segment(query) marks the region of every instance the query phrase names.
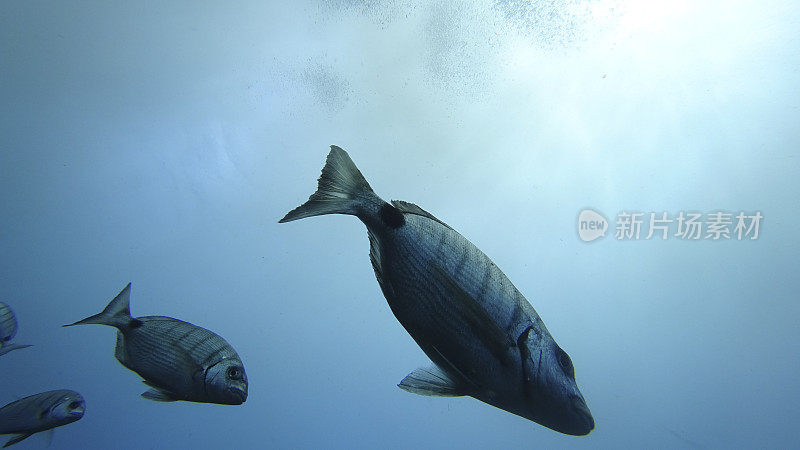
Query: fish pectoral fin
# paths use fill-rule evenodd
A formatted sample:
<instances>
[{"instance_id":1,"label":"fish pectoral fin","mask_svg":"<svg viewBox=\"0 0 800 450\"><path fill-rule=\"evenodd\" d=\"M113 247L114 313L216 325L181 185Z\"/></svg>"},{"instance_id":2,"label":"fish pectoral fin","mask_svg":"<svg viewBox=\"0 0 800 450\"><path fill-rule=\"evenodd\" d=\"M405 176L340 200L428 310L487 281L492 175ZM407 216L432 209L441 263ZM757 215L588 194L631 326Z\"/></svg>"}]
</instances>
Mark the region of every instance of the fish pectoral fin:
<instances>
[{"instance_id":1,"label":"fish pectoral fin","mask_svg":"<svg viewBox=\"0 0 800 450\"><path fill-rule=\"evenodd\" d=\"M140 395L142 397L149 400L160 402L172 402L180 400L174 394L168 391L155 387L151 388ZM150 386L154 386L151 383L144 382Z\"/></svg>"},{"instance_id":2,"label":"fish pectoral fin","mask_svg":"<svg viewBox=\"0 0 800 450\"><path fill-rule=\"evenodd\" d=\"M504 365L508 365L510 361L508 349L514 347L514 343L503 328L499 326L479 301L467 292L439 266L434 265L434 269L443 286L448 290L453 301L452 303L458 313L467 324L476 334L491 352Z\"/></svg>"},{"instance_id":3,"label":"fish pectoral fin","mask_svg":"<svg viewBox=\"0 0 800 450\"><path fill-rule=\"evenodd\" d=\"M398 385L403 390L420 395L429 396L433 396L454 397L468 395L468 388L455 380L437 366L416 369L406 376Z\"/></svg>"},{"instance_id":4,"label":"fish pectoral fin","mask_svg":"<svg viewBox=\"0 0 800 450\"><path fill-rule=\"evenodd\" d=\"M52 446L53 439L54 437L55 431L52 427L51 429L45 431L44 434L46 441L46 445L48 448Z\"/></svg>"},{"instance_id":5,"label":"fish pectoral fin","mask_svg":"<svg viewBox=\"0 0 800 450\"><path fill-rule=\"evenodd\" d=\"M34 434L35 433L22 433L24 434L19 434L15 436L8 441L3 445L3 448L8 447L14 444L18 443Z\"/></svg>"}]
</instances>

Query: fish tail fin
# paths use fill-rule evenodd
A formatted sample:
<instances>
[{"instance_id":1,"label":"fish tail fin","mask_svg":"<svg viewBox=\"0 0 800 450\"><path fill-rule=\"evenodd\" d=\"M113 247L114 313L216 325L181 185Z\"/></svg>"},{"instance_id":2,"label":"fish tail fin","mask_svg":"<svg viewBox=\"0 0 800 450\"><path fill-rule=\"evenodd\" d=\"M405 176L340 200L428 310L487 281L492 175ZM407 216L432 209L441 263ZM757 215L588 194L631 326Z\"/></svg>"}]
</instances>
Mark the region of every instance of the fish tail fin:
<instances>
[{"instance_id":1,"label":"fish tail fin","mask_svg":"<svg viewBox=\"0 0 800 450\"><path fill-rule=\"evenodd\" d=\"M112 326L121 330L129 326L134 319L130 316L129 299L131 287L131 283L128 284L105 308L102 312L86 318L77 322L65 326L69 326L85 324L100 324Z\"/></svg>"},{"instance_id":2,"label":"fish tail fin","mask_svg":"<svg viewBox=\"0 0 800 450\"><path fill-rule=\"evenodd\" d=\"M0 356L12 351L15 350L31 347L33 345L17 344L7 344L0 347Z\"/></svg>"},{"instance_id":3,"label":"fish tail fin","mask_svg":"<svg viewBox=\"0 0 800 450\"><path fill-rule=\"evenodd\" d=\"M340 214L359 215L362 211L364 205L377 197L359 170L350 158L346 151L337 146L332 145L325 164L318 182L318 189L305 203L291 211L278 222L282 223L319 215L332 214Z\"/></svg>"}]
</instances>

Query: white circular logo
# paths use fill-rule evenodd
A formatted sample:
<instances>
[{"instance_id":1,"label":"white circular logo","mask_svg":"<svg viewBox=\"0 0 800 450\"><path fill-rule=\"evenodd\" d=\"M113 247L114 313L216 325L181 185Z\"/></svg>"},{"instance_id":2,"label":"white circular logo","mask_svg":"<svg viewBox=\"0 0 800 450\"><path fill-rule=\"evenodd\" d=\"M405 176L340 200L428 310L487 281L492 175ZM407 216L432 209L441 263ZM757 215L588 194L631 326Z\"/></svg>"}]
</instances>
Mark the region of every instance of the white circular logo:
<instances>
[{"instance_id":1,"label":"white circular logo","mask_svg":"<svg viewBox=\"0 0 800 450\"><path fill-rule=\"evenodd\" d=\"M604 236L608 228L608 222L602 214L590 209L586 209L581 211L578 217L578 235L582 241L589 242Z\"/></svg>"}]
</instances>

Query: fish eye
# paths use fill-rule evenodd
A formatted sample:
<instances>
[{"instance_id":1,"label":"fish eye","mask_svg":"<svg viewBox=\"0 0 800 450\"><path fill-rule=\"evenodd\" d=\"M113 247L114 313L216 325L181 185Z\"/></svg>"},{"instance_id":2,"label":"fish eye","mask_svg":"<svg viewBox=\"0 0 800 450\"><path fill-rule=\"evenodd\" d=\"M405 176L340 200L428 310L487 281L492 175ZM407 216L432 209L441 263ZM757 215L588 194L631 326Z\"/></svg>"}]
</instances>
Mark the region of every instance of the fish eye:
<instances>
[{"instance_id":1,"label":"fish eye","mask_svg":"<svg viewBox=\"0 0 800 450\"><path fill-rule=\"evenodd\" d=\"M68 406L69 409L71 410L75 410L81 407L81 402L77 401L72 401Z\"/></svg>"},{"instance_id":2,"label":"fish eye","mask_svg":"<svg viewBox=\"0 0 800 450\"><path fill-rule=\"evenodd\" d=\"M242 371L237 367L229 367L227 371L227 377L230 379L234 380L238 380L242 378Z\"/></svg>"},{"instance_id":3,"label":"fish eye","mask_svg":"<svg viewBox=\"0 0 800 450\"><path fill-rule=\"evenodd\" d=\"M574 379L574 368L570 358L564 350L559 347L556 347L556 352L559 364L566 375Z\"/></svg>"}]
</instances>

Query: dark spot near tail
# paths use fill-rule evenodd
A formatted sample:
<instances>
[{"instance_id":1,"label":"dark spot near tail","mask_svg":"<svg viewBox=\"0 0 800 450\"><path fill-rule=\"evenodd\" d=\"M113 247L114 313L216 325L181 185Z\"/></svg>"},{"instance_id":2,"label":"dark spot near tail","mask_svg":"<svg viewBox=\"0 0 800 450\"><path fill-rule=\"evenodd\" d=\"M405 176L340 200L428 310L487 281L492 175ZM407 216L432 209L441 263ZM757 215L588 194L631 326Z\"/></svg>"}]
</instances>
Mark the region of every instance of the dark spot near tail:
<instances>
[{"instance_id":1,"label":"dark spot near tail","mask_svg":"<svg viewBox=\"0 0 800 450\"><path fill-rule=\"evenodd\" d=\"M129 323L129 327L133 329L141 327L143 324L143 322L141 320L133 318Z\"/></svg>"},{"instance_id":2,"label":"dark spot near tail","mask_svg":"<svg viewBox=\"0 0 800 450\"><path fill-rule=\"evenodd\" d=\"M383 223L392 228L399 228L405 224L405 219L402 213L395 207L388 203L384 203L381 207L380 212L380 217Z\"/></svg>"}]
</instances>

